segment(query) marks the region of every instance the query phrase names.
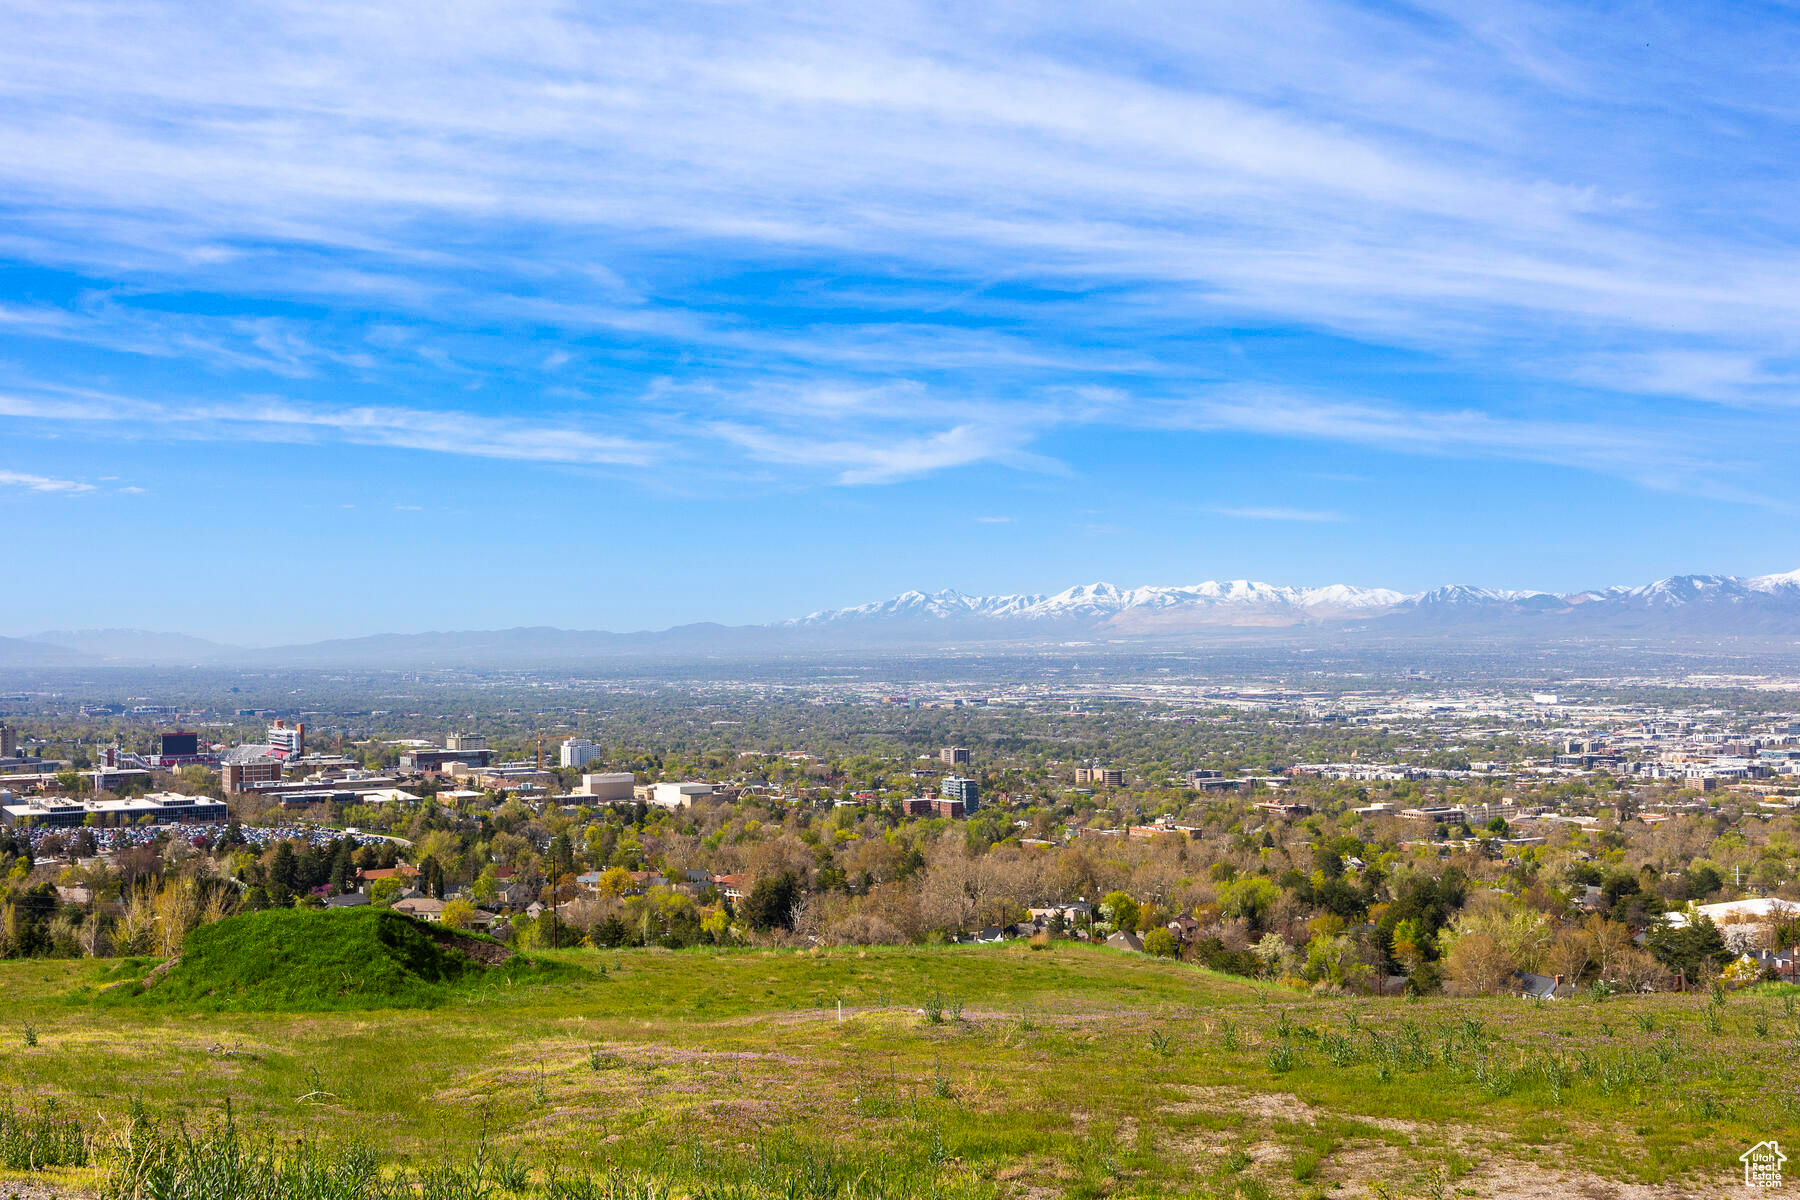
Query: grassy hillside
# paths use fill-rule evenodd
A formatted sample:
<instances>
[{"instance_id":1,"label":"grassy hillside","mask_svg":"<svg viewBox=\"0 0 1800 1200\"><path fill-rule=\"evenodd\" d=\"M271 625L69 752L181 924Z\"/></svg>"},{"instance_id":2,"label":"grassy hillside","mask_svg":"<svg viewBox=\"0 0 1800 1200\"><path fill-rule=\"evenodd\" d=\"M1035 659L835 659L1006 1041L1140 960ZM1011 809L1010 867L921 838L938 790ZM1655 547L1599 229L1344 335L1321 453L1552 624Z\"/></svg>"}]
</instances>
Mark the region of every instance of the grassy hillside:
<instances>
[{"instance_id":1,"label":"grassy hillside","mask_svg":"<svg viewBox=\"0 0 1800 1200\"><path fill-rule=\"evenodd\" d=\"M451 980L434 1008L257 1013L207 1012L174 1003L95 1005L103 963L0 963L13 1021L33 1023L36 1043L0 1027L0 1091L105 1119L113 1131L132 1102L200 1124L230 1104L242 1128L372 1146L392 1170L472 1162L477 1142L540 1194L551 1171L655 1178L678 1194L850 1196L1494 1196L1722 1194L1749 1145L1800 1132L1800 1091L1791 1080L1800 1016L1790 995L1587 998L1541 1005L1505 999L1401 1001L1303 996L1120 952L1061 943L1038 953L1021 946L765 951L562 951L572 983L470 989ZM70 1168L63 1183L92 1182L96 1168Z\"/></svg>"},{"instance_id":2,"label":"grassy hillside","mask_svg":"<svg viewBox=\"0 0 1800 1200\"><path fill-rule=\"evenodd\" d=\"M569 972L563 967L542 968L510 954L491 940L434 927L392 911L364 908L335 911L275 910L239 915L195 930L174 965L120 991L138 1004L207 1011L320 1011L354 1009L435 1007L468 987L487 989Z\"/></svg>"}]
</instances>

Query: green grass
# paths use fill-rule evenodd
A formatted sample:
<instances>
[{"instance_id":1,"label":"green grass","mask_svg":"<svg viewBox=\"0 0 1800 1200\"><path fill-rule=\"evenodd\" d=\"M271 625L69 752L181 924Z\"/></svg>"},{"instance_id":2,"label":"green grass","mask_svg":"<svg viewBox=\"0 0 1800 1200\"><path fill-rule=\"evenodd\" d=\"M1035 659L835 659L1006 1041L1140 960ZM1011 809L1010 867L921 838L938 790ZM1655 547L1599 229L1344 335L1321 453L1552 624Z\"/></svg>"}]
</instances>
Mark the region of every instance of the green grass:
<instances>
[{"instance_id":1,"label":"green grass","mask_svg":"<svg viewBox=\"0 0 1800 1200\"><path fill-rule=\"evenodd\" d=\"M96 1004L97 989L142 967L97 963L0 963L0 987L17 1021L36 1025L38 1045L0 1037L0 1092L76 1114L115 1138L137 1102L163 1125L212 1130L230 1105L243 1136L268 1146L367 1147L388 1182L484 1154L523 1169L529 1195L546 1195L554 1178L702 1196L1270 1196L1507 1193L1506 1182L1532 1171L1577 1195L1608 1180L1722 1193L1744 1147L1800 1128L1800 1093L1789 1079L1800 1022L1777 996L1734 995L1710 1023L1704 996L1619 997L1535 1005L1509 999L1388 1000L1312 997L1123 953L1062 943L1035 954L1015 946L759 951L565 951L543 954L545 983L475 988L451 979L430 1008L350 1008L338 996L312 1010L246 1012L173 998ZM97 1187L109 1156L97 1167L68 1169L65 1185Z\"/></svg>"},{"instance_id":2,"label":"green grass","mask_svg":"<svg viewBox=\"0 0 1800 1200\"><path fill-rule=\"evenodd\" d=\"M518 956L497 967L487 967L460 952L456 945L491 941L471 934L450 935L397 912L365 908L338 911L276 910L239 915L196 930L188 939L177 964L160 980L129 979L107 997L140 1006L204 1011L323 1011L352 1009L436 1007L459 993L572 977L569 967L536 964Z\"/></svg>"}]
</instances>

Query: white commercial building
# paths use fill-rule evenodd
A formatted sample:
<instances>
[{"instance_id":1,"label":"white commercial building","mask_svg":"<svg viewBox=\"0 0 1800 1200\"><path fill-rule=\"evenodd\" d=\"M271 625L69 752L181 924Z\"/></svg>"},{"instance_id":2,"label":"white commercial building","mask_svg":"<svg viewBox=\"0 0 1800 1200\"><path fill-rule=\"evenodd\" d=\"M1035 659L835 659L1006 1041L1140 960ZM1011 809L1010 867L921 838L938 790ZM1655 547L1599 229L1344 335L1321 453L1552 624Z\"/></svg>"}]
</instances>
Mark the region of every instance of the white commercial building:
<instances>
[{"instance_id":1,"label":"white commercial building","mask_svg":"<svg viewBox=\"0 0 1800 1200\"><path fill-rule=\"evenodd\" d=\"M650 803L665 808L678 808L690 806L696 799L710 796L714 790L712 784L692 782L671 783L673 782L656 783L651 790Z\"/></svg>"},{"instance_id":2,"label":"white commercial building","mask_svg":"<svg viewBox=\"0 0 1800 1200\"><path fill-rule=\"evenodd\" d=\"M560 765L565 768L584 768L593 760L600 757L601 749L598 745L585 739L571 738L562 743L560 750Z\"/></svg>"}]
</instances>

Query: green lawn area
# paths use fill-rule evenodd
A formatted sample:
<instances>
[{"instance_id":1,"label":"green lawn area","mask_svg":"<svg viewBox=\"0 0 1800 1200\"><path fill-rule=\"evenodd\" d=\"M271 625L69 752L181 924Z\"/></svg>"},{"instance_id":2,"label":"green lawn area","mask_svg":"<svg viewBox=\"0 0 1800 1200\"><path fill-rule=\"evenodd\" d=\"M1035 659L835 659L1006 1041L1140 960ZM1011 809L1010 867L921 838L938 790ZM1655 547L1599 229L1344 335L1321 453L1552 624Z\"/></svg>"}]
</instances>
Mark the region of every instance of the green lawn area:
<instances>
[{"instance_id":1,"label":"green lawn area","mask_svg":"<svg viewBox=\"0 0 1800 1200\"><path fill-rule=\"evenodd\" d=\"M757 1179L768 1194L1042 1196L1551 1196L1612 1182L1723 1193L1748 1146L1800 1131L1800 1029L1793 998L1782 993L1585 999L1538 1005L1518 1000L1317 998L1126 953L1063 943L1036 952L1023 945L775 951L568 951L546 955L570 970L494 979L425 1009L201 1013L167 1003L96 998L99 988L134 971L103 962L0 962L0 1091L20 1105L49 1096L102 1131L120 1129L131 1104L199 1126L231 1109L241 1127L366 1144L414 1165L469 1155L477 1139L533 1170L648 1170L694 1191L713 1181ZM57 1181L77 1189L91 1178L77 1169Z\"/></svg>"}]
</instances>

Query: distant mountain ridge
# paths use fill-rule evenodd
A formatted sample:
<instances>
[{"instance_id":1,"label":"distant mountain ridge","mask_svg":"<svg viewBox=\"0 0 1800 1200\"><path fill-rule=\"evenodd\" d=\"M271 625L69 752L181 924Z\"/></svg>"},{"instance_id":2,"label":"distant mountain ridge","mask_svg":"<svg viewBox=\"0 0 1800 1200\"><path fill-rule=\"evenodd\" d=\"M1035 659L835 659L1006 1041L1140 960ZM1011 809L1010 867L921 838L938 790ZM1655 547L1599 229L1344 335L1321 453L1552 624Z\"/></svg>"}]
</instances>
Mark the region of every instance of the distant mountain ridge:
<instances>
[{"instance_id":1,"label":"distant mountain ridge","mask_svg":"<svg viewBox=\"0 0 1800 1200\"><path fill-rule=\"evenodd\" d=\"M1204 629L1373 624L1388 632L1465 621L1506 623L1535 616L1584 627L1615 621L1633 630L1660 621L1701 631L1714 622L1720 634L1800 632L1800 571L1762 576L1684 575L1639 586L1622 586L1567 594L1451 585L1416 593L1341 584L1319 587L1292 587L1247 580L1124 589L1105 583L1083 585L1053 594L968 595L952 590L929 593L911 590L885 601L819 612L784 623L786 628L819 628L837 625L915 622L1084 625L1100 632L1146 635Z\"/></svg>"},{"instance_id":2,"label":"distant mountain ridge","mask_svg":"<svg viewBox=\"0 0 1800 1200\"><path fill-rule=\"evenodd\" d=\"M546 627L378 635L258 649L228 646L185 635L114 629L0 637L0 667L201 666L424 668L548 668L627 657L720 657L943 648L994 643L1022 648L1059 641L1341 636L1398 638L1459 636L1507 638L1800 637L1799 571L1757 576L1681 575L1645 584L1566 593L1453 585L1416 593L1344 584L1300 588L1247 580L1123 588L1102 581L1047 594L970 595L954 590L904 592L883 601L817 612L775 624L735 627L706 623L628 634Z\"/></svg>"}]
</instances>

